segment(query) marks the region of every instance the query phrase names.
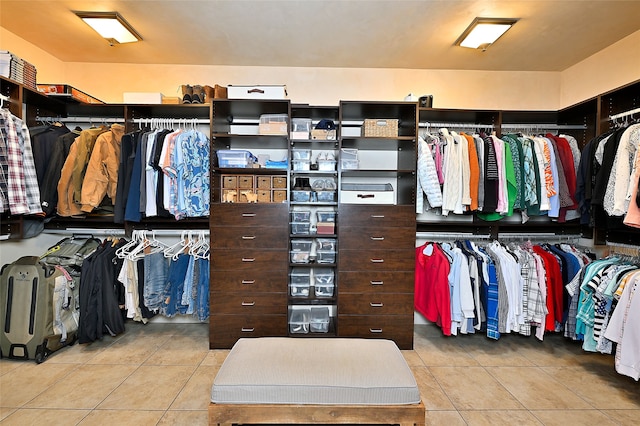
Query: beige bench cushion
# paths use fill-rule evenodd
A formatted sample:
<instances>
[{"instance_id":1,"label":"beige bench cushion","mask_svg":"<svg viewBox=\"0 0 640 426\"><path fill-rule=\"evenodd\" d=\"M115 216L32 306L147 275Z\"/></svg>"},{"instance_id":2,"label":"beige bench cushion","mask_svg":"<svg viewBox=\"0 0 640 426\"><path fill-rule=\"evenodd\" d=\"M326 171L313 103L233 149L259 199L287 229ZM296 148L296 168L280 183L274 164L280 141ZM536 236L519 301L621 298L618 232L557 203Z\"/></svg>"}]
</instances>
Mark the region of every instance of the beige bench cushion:
<instances>
[{"instance_id":1,"label":"beige bench cushion","mask_svg":"<svg viewBox=\"0 0 640 426\"><path fill-rule=\"evenodd\" d=\"M307 338L254 338L239 340L234 346L218 372L212 387L211 401L220 404L315 404L338 405L389 405L416 404L420 402L420 394L414 377L396 344L390 340L368 339Z\"/></svg>"}]
</instances>

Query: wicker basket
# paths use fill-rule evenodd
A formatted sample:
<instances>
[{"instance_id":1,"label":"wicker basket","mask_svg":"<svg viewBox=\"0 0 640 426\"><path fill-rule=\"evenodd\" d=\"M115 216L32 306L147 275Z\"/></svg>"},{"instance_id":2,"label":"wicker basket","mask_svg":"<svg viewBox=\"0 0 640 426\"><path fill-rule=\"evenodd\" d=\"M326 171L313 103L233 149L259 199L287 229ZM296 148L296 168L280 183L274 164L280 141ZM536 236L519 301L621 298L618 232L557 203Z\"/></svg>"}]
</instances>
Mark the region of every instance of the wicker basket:
<instances>
[{"instance_id":1,"label":"wicker basket","mask_svg":"<svg viewBox=\"0 0 640 426\"><path fill-rule=\"evenodd\" d=\"M398 119L365 119L362 129L362 135L365 137L398 137Z\"/></svg>"}]
</instances>

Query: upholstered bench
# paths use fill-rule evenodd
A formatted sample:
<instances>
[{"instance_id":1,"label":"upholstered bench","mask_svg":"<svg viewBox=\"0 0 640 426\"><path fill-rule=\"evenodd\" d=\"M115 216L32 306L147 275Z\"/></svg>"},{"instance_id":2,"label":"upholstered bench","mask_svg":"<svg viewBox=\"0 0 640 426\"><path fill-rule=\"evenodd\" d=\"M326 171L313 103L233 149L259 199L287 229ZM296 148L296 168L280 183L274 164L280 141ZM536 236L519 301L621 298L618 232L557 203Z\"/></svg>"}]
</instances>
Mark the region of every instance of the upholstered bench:
<instances>
[{"instance_id":1,"label":"upholstered bench","mask_svg":"<svg viewBox=\"0 0 640 426\"><path fill-rule=\"evenodd\" d=\"M381 424L424 425L425 411L415 379L401 353L394 342L387 340L367 339L308 338L256 338L239 340L228 354L213 383L209 411L210 425L253 424Z\"/></svg>"}]
</instances>

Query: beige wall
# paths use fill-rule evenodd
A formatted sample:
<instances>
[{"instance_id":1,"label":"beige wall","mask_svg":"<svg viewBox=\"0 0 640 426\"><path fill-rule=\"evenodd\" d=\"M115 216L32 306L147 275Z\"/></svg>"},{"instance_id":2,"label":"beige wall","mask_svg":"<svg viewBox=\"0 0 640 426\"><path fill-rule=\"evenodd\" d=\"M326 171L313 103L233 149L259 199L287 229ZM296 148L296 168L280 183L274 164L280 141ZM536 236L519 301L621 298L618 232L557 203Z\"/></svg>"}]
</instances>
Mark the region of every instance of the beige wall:
<instances>
[{"instance_id":1,"label":"beige wall","mask_svg":"<svg viewBox=\"0 0 640 426\"><path fill-rule=\"evenodd\" d=\"M25 41L13 33L6 30L0 26L0 50L7 50L27 61L34 65L37 70L37 78L38 82L47 83L65 82L66 78L66 64L60 60L51 55L34 45Z\"/></svg>"},{"instance_id":2,"label":"beige wall","mask_svg":"<svg viewBox=\"0 0 640 426\"><path fill-rule=\"evenodd\" d=\"M417 95L434 94L434 107L468 109L510 109L553 110L570 105L640 78L639 57L630 54L640 42L640 31L617 43L563 72L501 72L444 70L317 68L301 68L167 65L82 63L63 63L42 50L0 27L0 49L7 49L37 66L39 82L70 84L106 102L121 103L123 92L160 92L167 96L177 96L180 84L286 84L292 102L320 105L336 105L339 100L402 100L409 92Z\"/></svg>"},{"instance_id":3,"label":"beige wall","mask_svg":"<svg viewBox=\"0 0 640 426\"><path fill-rule=\"evenodd\" d=\"M571 105L635 81L640 80L640 31L637 31L618 42L599 52L561 73L561 89L560 102L562 107Z\"/></svg>"}]
</instances>

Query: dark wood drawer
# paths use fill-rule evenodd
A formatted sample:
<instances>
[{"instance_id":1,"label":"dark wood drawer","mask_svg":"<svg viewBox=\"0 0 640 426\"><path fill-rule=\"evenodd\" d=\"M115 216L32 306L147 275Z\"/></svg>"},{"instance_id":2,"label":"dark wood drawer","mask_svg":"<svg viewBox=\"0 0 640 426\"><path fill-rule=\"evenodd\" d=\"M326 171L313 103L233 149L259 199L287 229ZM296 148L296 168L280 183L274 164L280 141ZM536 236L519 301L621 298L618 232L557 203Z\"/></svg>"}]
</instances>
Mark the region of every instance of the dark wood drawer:
<instances>
[{"instance_id":1,"label":"dark wood drawer","mask_svg":"<svg viewBox=\"0 0 640 426\"><path fill-rule=\"evenodd\" d=\"M340 244L340 249L351 249L355 250L364 248L369 249L415 249L416 233L415 228L401 227L387 227L364 226L360 227L341 227L339 232Z\"/></svg>"},{"instance_id":2,"label":"dark wood drawer","mask_svg":"<svg viewBox=\"0 0 640 426\"><path fill-rule=\"evenodd\" d=\"M414 271L382 271L378 272L374 271L353 271L349 272L339 272L339 276L338 280L340 293L345 292L354 292L359 293L364 292L387 293L413 293L414 289Z\"/></svg>"},{"instance_id":3,"label":"dark wood drawer","mask_svg":"<svg viewBox=\"0 0 640 426\"><path fill-rule=\"evenodd\" d=\"M211 224L217 226L237 226L241 227L268 226L288 226L288 206L286 203L270 204L244 203L240 204L227 203L213 206L211 214Z\"/></svg>"},{"instance_id":4,"label":"dark wood drawer","mask_svg":"<svg viewBox=\"0 0 640 426\"><path fill-rule=\"evenodd\" d=\"M282 225L278 227L257 227L253 226L241 227L223 227L215 226L211 227L211 247L215 249L242 248L261 248L288 249L288 225L285 220Z\"/></svg>"},{"instance_id":5,"label":"dark wood drawer","mask_svg":"<svg viewBox=\"0 0 640 426\"><path fill-rule=\"evenodd\" d=\"M367 271L415 271L415 249L405 250L369 250L365 248L361 250L343 250L340 245L339 254L339 267L341 271L354 271L358 270Z\"/></svg>"},{"instance_id":6,"label":"dark wood drawer","mask_svg":"<svg viewBox=\"0 0 640 426\"><path fill-rule=\"evenodd\" d=\"M230 349L236 342L239 338L262 337L269 337L286 336L288 327L287 315L255 315L249 316L212 314L209 319L210 327L209 345L211 349Z\"/></svg>"},{"instance_id":7,"label":"dark wood drawer","mask_svg":"<svg viewBox=\"0 0 640 426\"><path fill-rule=\"evenodd\" d=\"M349 205L342 205L339 207L338 220L338 224L341 229L345 227L360 226L373 226L406 227L413 228L415 234L416 225L415 212L413 206L399 206Z\"/></svg>"},{"instance_id":8,"label":"dark wood drawer","mask_svg":"<svg viewBox=\"0 0 640 426\"><path fill-rule=\"evenodd\" d=\"M251 270L255 272L264 272L274 270L287 270L288 260L289 255L288 250L273 250L247 249L245 250L213 250L211 254L211 270L213 274L223 270L236 271L242 271Z\"/></svg>"},{"instance_id":9,"label":"dark wood drawer","mask_svg":"<svg viewBox=\"0 0 640 426\"><path fill-rule=\"evenodd\" d=\"M238 315L252 315L287 314L287 292L281 293L259 293L247 294L225 293L210 293L210 311L216 314L222 313Z\"/></svg>"},{"instance_id":10,"label":"dark wood drawer","mask_svg":"<svg viewBox=\"0 0 640 426\"><path fill-rule=\"evenodd\" d=\"M398 316L390 315L364 316L344 316L340 315L338 319L338 337L389 339L395 341L399 348L405 350L413 349L413 314L411 315Z\"/></svg>"},{"instance_id":11,"label":"dark wood drawer","mask_svg":"<svg viewBox=\"0 0 640 426\"><path fill-rule=\"evenodd\" d=\"M344 314L349 315L412 315L414 311L414 298L413 293L343 293L341 290L338 300L338 311L340 315Z\"/></svg>"},{"instance_id":12,"label":"dark wood drawer","mask_svg":"<svg viewBox=\"0 0 640 426\"><path fill-rule=\"evenodd\" d=\"M235 292L245 294L249 293L272 292L278 292L287 291L287 287L288 277L286 268L267 272L257 271L252 269L241 271L214 271L211 275L210 281L211 283L211 292Z\"/></svg>"}]
</instances>

